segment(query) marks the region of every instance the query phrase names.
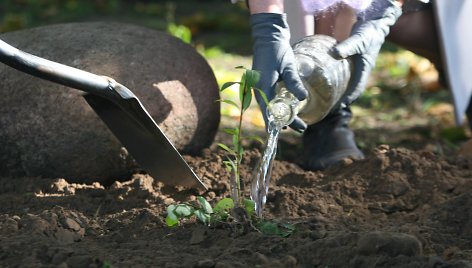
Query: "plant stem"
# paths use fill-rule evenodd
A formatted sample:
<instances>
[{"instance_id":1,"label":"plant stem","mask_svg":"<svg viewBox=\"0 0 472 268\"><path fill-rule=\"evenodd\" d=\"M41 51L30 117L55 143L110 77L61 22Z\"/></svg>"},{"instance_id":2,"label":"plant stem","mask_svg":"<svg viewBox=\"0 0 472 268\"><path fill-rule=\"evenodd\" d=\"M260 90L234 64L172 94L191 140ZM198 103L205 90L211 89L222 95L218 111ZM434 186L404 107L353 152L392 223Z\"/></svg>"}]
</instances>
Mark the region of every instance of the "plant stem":
<instances>
[{"instance_id":1,"label":"plant stem","mask_svg":"<svg viewBox=\"0 0 472 268\"><path fill-rule=\"evenodd\" d=\"M236 167L235 172L236 188L237 186L236 193L237 197L235 199L235 206L238 207L243 207L243 200L241 194L240 168L242 160L242 156L240 152L242 147L242 141L241 143L242 137L242 130L243 118L244 110L241 106L240 112L238 129L240 130L237 133L237 148L236 153L237 151L236 160ZM247 97L247 84L244 80L243 97L242 103L244 103L244 99Z\"/></svg>"}]
</instances>

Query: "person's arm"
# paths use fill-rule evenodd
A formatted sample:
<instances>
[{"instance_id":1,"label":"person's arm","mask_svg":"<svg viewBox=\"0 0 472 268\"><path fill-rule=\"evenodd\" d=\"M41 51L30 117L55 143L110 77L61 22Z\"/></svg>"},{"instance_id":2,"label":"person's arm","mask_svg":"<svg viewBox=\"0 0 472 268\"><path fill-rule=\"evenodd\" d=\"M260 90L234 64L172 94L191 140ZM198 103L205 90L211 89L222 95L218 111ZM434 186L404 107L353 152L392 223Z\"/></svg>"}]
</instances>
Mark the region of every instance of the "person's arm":
<instances>
[{"instance_id":1,"label":"person's arm","mask_svg":"<svg viewBox=\"0 0 472 268\"><path fill-rule=\"evenodd\" d=\"M354 65L354 69L350 81L343 103L348 105L358 98L360 94L364 91L366 85L371 71L375 65L376 59L383 43L390 30L402 13L401 6L401 1L391 0L380 0L373 3L377 6L374 6L358 16L358 20L354 25L350 37L336 45L332 51L334 56L340 58L346 58L351 57Z\"/></svg>"},{"instance_id":2,"label":"person's arm","mask_svg":"<svg viewBox=\"0 0 472 268\"><path fill-rule=\"evenodd\" d=\"M284 5L283 0L248 0L249 8L251 14L264 13L275 13L280 14L284 12Z\"/></svg>"},{"instance_id":3,"label":"person's arm","mask_svg":"<svg viewBox=\"0 0 472 268\"><path fill-rule=\"evenodd\" d=\"M283 0L250 0L249 3L251 15L250 20L253 42L253 62L252 69L257 70L260 74L260 79L256 86L263 91L269 101L275 97L275 89L277 81L283 81L290 92L300 100L305 99L308 94L299 76L293 51L290 44L290 32L283 6ZM290 127L300 132L306 130L306 123L296 116ZM267 126L266 105L258 90L255 92L256 98L259 104Z\"/></svg>"}]
</instances>

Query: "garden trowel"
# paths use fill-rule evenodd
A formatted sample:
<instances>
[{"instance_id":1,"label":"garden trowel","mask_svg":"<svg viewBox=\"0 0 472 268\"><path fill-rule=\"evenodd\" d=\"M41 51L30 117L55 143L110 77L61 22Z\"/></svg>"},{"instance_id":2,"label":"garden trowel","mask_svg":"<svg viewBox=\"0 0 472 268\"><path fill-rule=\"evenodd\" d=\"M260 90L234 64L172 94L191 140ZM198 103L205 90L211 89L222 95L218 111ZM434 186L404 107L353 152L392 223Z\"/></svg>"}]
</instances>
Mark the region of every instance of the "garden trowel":
<instances>
[{"instance_id":1,"label":"garden trowel","mask_svg":"<svg viewBox=\"0 0 472 268\"><path fill-rule=\"evenodd\" d=\"M132 91L108 77L100 76L78 69L35 56L17 49L0 40L0 61L11 67L34 76L60 84L87 92L84 97L89 104L134 158L142 168L157 180L167 184L195 188L202 190L206 188L158 126Z\"/></svg>"}]
</instances>

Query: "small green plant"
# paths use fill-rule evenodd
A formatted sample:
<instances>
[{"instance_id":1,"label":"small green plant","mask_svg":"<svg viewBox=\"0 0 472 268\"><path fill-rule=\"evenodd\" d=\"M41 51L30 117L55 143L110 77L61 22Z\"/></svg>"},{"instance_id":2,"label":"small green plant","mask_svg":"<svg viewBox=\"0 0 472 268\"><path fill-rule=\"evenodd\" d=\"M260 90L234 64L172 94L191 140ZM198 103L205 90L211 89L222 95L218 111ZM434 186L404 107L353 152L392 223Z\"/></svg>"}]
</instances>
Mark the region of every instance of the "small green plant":
<instances>
[{"instance_id":1,"label":"small green plant","mask_svg":"<svg viewBox=\"0 0 472 268\"><path fill-rule=\"evenodd\" d=\"M232 198L224 198L217 202L213 208L206 199L198 195L197 200L194 204L189 203L173 204L168 206L167 211L166 224L170 227L175 227L183 220L195 218L204 224L209 226L213 226L219 223L228 223L234 220L232 210L236 208ZM262 220L255 217L254 202L248 199L244 199L244 205L243 209L248 217L248 222L253 229L267 235L272 235L284 237L287 237L295 231L295 224L283 223L275 221Z\"/></svg>"},{"instance_id":2,"label":"small green plant","mask_svg":"<svg viewBox=\"0 0 472 268\"><path fill-rule=\"evenodd\" d=\"M213 225L222 222L228 222L231 217L231 211L234 207L234 201L230 198L223 198L212 207L204 197L198 195L196 204L185 203L181 204L172 204L167 207L167 211L166 222L167 226L172 227L178 225L181 221L186 219L195 218L206 225ZM254 203L250 200L246 199L244 203L246 212L252 217L254 214Z\"/></svg>"},{"instance_id":3,"label":"small green plant","mask_svg":"<svg viewBox=\"0 0 472 268\"><path fill-rule=\"evenodd\" d=\"M252 91L257 89L267 104L267 99L263 91L255 87L260 78L259 72L247 69L241 66L235 68L245 70L239 82L227 82L221 87L220 91L223 91L233 85L239 84L239 104L231 100L219 100L235 107L240 110L239 121L237 127L223 129L226 133L232 136L232 145L230 146L221 143L217 145L227 152L227 158L224 162L228 171L234 175L231 178L231 194L235 203L235 207L243 207L243 200L241 190L241 182L240 169L244 151L242 144L243 139L249 139L258 141L264 143L259 136L247 136L243 135L243 129L242 127L244 112L249 108L252 101Z\"/></svg>"},{"instance_id":4,"label":"small green plant","mask_svg":"<svg viewBox=\"0 0 472 268\"><path fill-rule=\"evenodd\" d=\"M170 227L176 226L183 220L195 218L206 225L214 225L218 223L228 223L234 221L245 224L249 224L253 229L268 235L275 235L285 237L289 236L295 229L295 225L287 223L282 223L275 221L270 221L257 218L255 212L255 204L253 200L243 198L241 190L241 177L240 170L244 149L242 143L245 139L258 141L263 143L262 139L257 136L246 136L243 132L243 119L244 113L250 106L253 99L252 94L253 90L258 91L266 103L268 102L265 93L255 87L260 77L259 73L253 70L249 70L241 66L235 67L244 71L239 82L226 82L219 91L223 91L234 85L239 85L239 104L231 100L218 100L236 107L239 111L239 120L237 126L233 128L226 128L224 131L232 137L232 144L229 146L221 143L217 145L227 153L227 158L224 162L228 171L232 174L231 179L231 198L225 198L218 201L213 208L204 197L199 196L195 203L172 204L168 206L167 211L166 224Z\"/></svg>"}]
</instances>

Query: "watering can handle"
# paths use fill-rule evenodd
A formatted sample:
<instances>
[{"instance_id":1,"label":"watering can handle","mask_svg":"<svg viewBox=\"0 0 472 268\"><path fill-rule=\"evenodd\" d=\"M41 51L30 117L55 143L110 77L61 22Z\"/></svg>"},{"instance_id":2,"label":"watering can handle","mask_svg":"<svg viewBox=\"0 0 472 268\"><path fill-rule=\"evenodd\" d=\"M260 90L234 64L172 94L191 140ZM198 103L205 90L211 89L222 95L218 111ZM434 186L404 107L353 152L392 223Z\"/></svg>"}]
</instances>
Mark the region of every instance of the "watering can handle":
<instances>
[{"instance_id":1,"label":"watering can handle","mask_svg":"<svg viewBox=\"0 0 472 268\"><path fill-rule=\"evenodd\" d=\"M113 79L97 75L78 69L42 58L22 51L0 40L0 61L9 66L16 69L34 76L60 84L66 86L81 90L90 93L110 97L110 90L113 91L114 83Z\"/></svg>"}]
</instances>

